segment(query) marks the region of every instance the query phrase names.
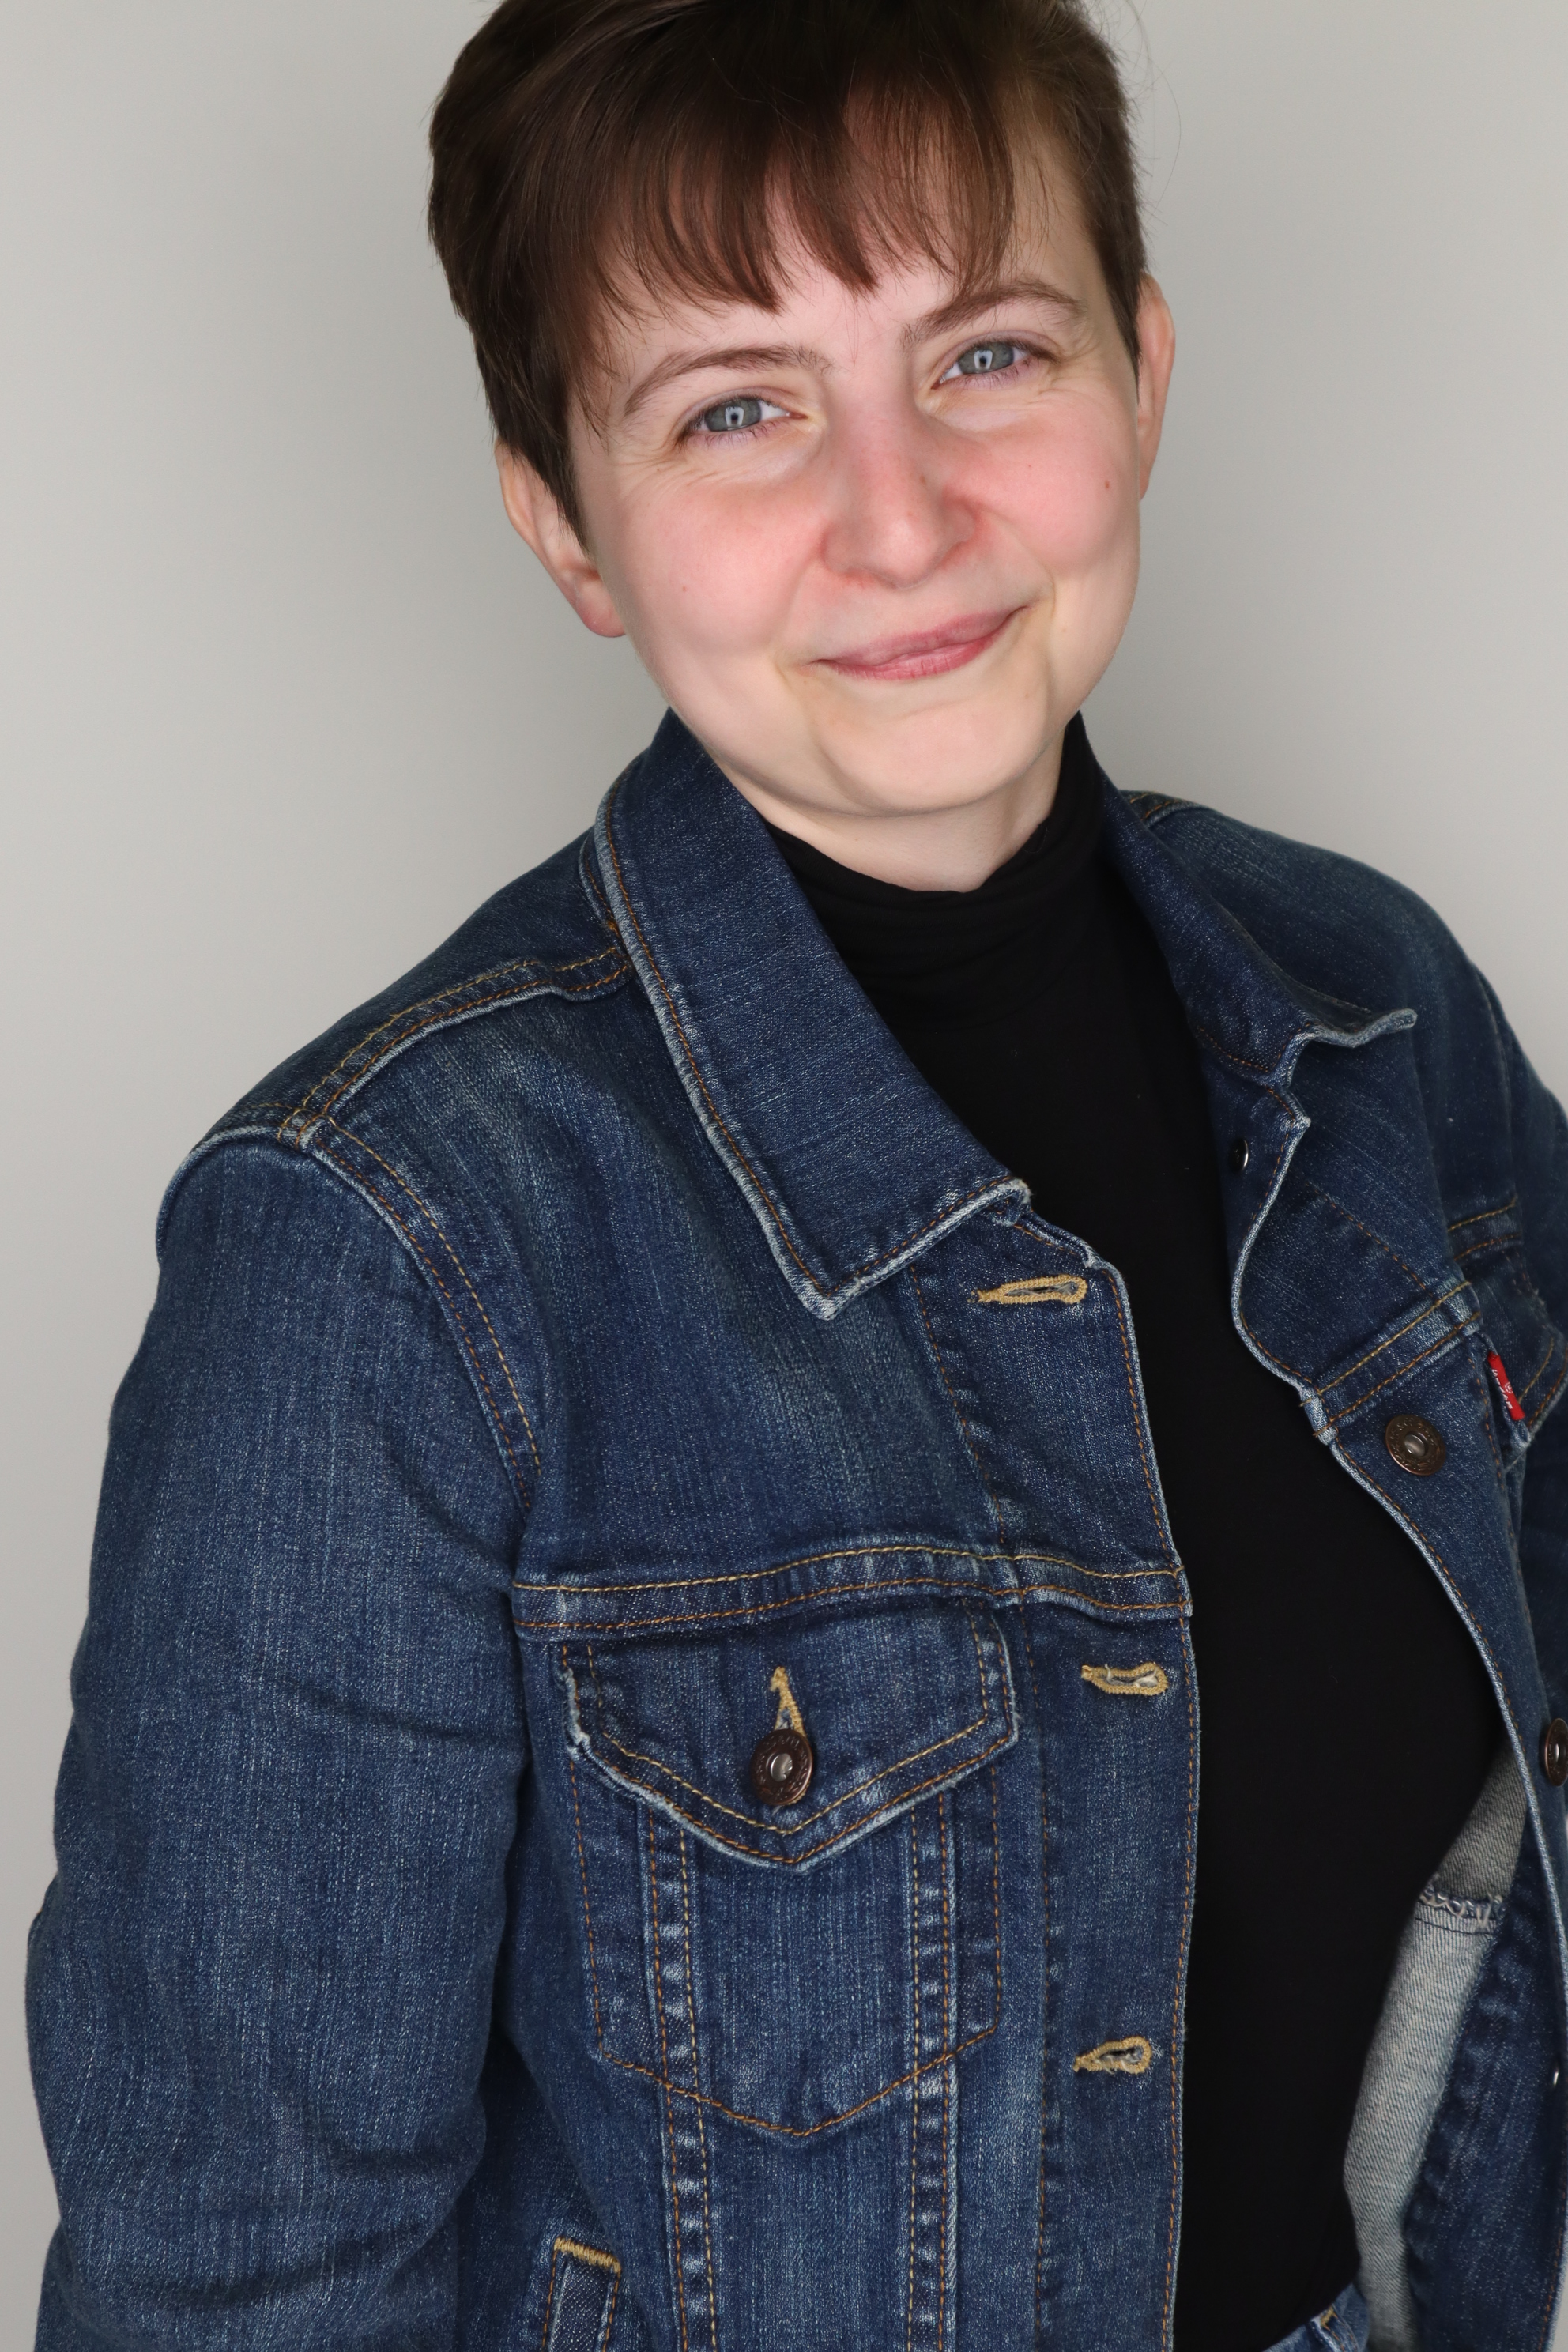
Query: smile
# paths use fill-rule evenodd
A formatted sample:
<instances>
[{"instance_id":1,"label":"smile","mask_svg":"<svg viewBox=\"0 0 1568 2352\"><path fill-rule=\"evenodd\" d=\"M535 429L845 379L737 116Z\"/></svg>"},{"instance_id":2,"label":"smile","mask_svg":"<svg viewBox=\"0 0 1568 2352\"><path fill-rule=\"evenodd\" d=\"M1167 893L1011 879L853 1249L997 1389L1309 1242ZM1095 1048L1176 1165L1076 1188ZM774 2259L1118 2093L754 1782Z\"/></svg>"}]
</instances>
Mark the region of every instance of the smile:
<instances>
[{"instance_id":1,"label":"smile","mask_svg":"<svg viewBox=\"0 0 1568 2352\"><path fill-rule=\"evenodd\" d=\"M979 656L1000 637L1019 607L1003 612L967 615L935 629L877 641L840 655L821 657L817 666L852 677L876 680L909 680L953 671Z\"/></svg>"}]
</instances>

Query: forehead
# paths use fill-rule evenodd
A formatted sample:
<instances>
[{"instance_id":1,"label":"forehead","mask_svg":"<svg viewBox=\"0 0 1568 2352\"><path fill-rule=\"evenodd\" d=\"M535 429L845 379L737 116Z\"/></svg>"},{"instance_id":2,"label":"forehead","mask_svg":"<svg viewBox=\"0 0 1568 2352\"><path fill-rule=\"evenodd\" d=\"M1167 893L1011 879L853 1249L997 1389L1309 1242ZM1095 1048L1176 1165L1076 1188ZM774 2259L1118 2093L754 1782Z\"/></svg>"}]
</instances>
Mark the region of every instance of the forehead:
<instances>
[{"instance_id":1,"label":"forehead","mask_svg":"<svg viewBox=\"0 0 1568 2352\"><path fill-rule=\"evenodd\" d=\"M1062 326L1081 326L1110 309L1107 289L1074 183L1042 141L1015 166L1015 197L1004 235L977 238L961 209L943 212L933 198L929 213L897 241L875 217L858 222L866 268L847 270L838 256L825 256L775 198L767 228L768 274L752 282L692 282L693 273L658 265L657 256L623 257L608 274L595 358L593 411L622 411L629 394L647 393L648 372L688 352L706 351L717 364L773 349L804 329L841 346L874 333L895 334L909 342L965 324L1002 303L1050 308Z\"/></svg>"}]
</instances>

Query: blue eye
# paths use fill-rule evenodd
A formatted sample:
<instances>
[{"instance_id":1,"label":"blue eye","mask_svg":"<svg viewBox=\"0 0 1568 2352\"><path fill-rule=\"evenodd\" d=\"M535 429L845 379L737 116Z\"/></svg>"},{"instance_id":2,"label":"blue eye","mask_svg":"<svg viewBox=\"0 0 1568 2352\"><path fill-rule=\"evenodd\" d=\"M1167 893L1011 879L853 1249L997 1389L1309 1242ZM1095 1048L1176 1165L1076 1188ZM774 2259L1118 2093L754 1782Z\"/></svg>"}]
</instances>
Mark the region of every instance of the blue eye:
<instances>
[{"instance_id":1,"label":"blue eye","mask_svg":"<svg viewBox=\"0 0 1568 2352\"><path fill-rule=\"evenodd\" d=\"M698 421L703 432L720 435L731 434L754 428L763 421L764 404L760 399L751 396L731 397L701 414Z\"/></svg>"},{"instance_id":2,"label":"blue eye","mask_svg":"<svg viewBox=\"0 0 1568 2352\"><path fill-rule=\"evenodd\" d=\"M1009 341L994 341L978 344L961 355L956 363L957 373L965 375L978 375L999 371L1012 365L1021 354L1020 347Z\"/></svg>"}]
</instances>

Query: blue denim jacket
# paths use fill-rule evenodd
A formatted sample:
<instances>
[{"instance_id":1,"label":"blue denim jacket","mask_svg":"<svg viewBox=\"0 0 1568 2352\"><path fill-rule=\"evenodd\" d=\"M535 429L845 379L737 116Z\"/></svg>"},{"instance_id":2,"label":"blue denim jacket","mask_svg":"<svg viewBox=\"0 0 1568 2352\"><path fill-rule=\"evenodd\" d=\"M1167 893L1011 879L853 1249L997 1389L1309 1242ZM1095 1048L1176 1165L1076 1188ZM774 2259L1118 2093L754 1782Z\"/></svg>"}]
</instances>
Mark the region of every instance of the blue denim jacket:
<instances>
[{"instance_id":1,"label":"blue denim jacket","mask_svg":"<svg viewBox=\"0 0 1568 2352\"><path fill-rule=\"evenodd\" d=\"M1142 1412L1135 1336L1116 1270L1050 1224L920 1079L836 957L752 811L673 719L606 797L595 834L497 896L419 971L270 1077L184 1163L164 1206L159 1300L117 1403L58 1811L58 1871L32 1939L29 2011L37 2091L61 2199L37 2341L66 2347L533 2347L551 2352L997 2352L1002 2346L1145 2352L1168 2341L1181 2211L1181 2049L1200 1742L1187 1601ZM1384 2337L1436 2351L1542 2345L1558 2290L1564 2203L1564 1801L1542 1771L1542 1727L1568 1706L1568 1416L1546 1417L1566 1377L1568 1133L1477 974L1420 902L1365 869L1180 803L1107 791L1109 848L1159 940L1201 1045L1224 1178L1240 1339L1292 1387L1334 1458L1406 1527L1485 1656L1510 1742L1479 1819L1412 1919L1364 2088L1351 2179ZM777 1727L806 1739L813 1778L793 1806L761 1801L752 1759ZM1398 1412L1431 1421L1447 1445L1439 1474L1407 1475L1384 1442ZM1305 1886L1301 1932L1331 1933L1334 1889Z\"/></svg>"}]
</instances>

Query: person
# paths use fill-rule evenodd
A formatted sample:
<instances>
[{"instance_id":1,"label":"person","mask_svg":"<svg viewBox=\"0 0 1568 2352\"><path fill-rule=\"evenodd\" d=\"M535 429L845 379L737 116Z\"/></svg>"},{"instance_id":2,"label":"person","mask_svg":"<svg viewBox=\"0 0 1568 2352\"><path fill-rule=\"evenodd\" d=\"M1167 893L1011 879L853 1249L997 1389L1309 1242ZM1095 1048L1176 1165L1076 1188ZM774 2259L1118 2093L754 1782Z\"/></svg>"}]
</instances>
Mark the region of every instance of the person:
<instances>
[{"instance_id":1,"label":"person","mask_svg":"<svg viewBox=\"0 0 1568 2352\"><path fill-rule=\"evenodd\" d=\"M590 630L628 635L670 709L584 838L500 893L421 968L262 1082L184 1162L163 1210L159 1298L115 1410L48 1895L30 1947L32 2059L61 2206L38 2321L44 2352L129 2345L870 2352L1544 2346L1562 2276L1568 1633L1568 1135L1480 977L1420 901L1367 869L1100 773L1079 715L1128 619L1174 341L1145 259L1125 100L1110 51L1074 0L506 0L464 49L433 118L432 233L479 352L509 515Z\"/></svg>"}]
</instances>

